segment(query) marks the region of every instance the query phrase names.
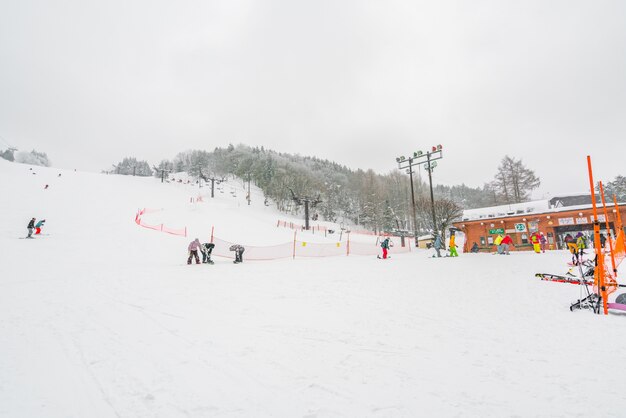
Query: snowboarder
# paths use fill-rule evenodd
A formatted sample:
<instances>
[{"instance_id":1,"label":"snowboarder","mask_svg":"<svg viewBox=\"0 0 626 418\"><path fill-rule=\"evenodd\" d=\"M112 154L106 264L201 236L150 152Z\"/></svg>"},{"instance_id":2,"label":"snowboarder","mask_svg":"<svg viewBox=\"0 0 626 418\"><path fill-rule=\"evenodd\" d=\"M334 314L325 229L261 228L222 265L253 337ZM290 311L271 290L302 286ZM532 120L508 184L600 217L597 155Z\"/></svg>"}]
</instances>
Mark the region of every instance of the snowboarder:
<instances>
[{"instance_id":1,"label":"snowboarder","mask_svg":"<svg viewBox=\"0 0 626 418\"><path fill-rule=\"evenodd\" d=\"M479 251L479 247L477 243L475 242L474 242L470 250L470 252L474 253L478 253Z\"/></svg>"},{"instance_id":2,"label":"snowboarder","mask_svg":"<svg viewBox=\"0 0 626 418\"><path fill-rule=\"evenodd\" d=\"M382 255L382 259L387 259L388 257L388 251L392 244L389 238L388 237L381 241ZM378 258L381 258L379 255Z\"/></svg>"},{"instance_id":3,"label":"snowboarder","mask_svg":"<svg viewBox=\"0 0 626 418\"><path fill-rule=\"evenodd\" d=\"M502 254L503 252L502 245L503 236L500 234L495 238L494 243L496 246L496 250L497 254Z\"/></svg>"},{"instance_id":4,"label":"snowboarder","mask_svg":"<svg viewBox=\"0 0 626 418\"><path fill-rule=\"evenodd\" d=\"M211 255L212 251L215 246L215 244L211 243L203 243L201 247L202 257L202 263L214 264L214 263L211 259Z\"/></svg>"},{"instance_id":5,"label":"snowboarder","mask_svg":"<svg viewBox=\"0 0 626 418\"><path fill-rule=\"evenodd\" d=\"M198 249L200 249L201 245L198 238L197 238L191 242L190 243L188 247L189 256L187 260L187 264L190 265L192 262L192 257L195 258L196 264L200 264L200 262L198 254Z\"/></svg>"},{"instance_id":6,"label":"snowboarder","mask_svg":"<svg viewBox=\"0 0 626 418\"><path fill-rule=\"evenodd\" d=\"M35 235L37 235L41 233L41 229L46 221L45 219L39 221L34 225L36 230L35 231Z\"/></svg>"},{"instance_id":7,"label":"snowboarder","mask_svg":"<svg viewBox=\"0 0 626 418\"><path fill-rule=\"evenodd\" d=\"M458 255L457 249L456 248L457 246L455 242L455 234L452 230L449 242L449 249L450 253L449 256L452 257L457 257Z\"/></svg>"},{"instance_id":8,"label":"snowboarder","mask_svg":"<svg viewBox=\"0 0 626 418\"><path fill-rule=\"evenodd\" d=\"M242 246L238 244L234 244L229 247L229 251L234 251L235 253L235 258L234 262L235 264L244 262L242 256L245 250L246 249Z\"/></svg>"},{"instance_id":9,"label":"snowboarder","mask_svg":"<svg viewBox=\"0 0 626 418\"><path fill-rule=\"evenodd\" d=\"M28 232L28 234L26 238L33 238L32 235L35 228L35 222L36 218L33 217L30 221L27 226Z\"/></svg>"},{"instance_id":10,"label":"snowboarder","mask_svg":"<svg viewBox=\"0 0 626 418\"><path fill-rule=\"evenodd\" d=\"M443 249L443 241L440 235L438 234L436 234L435 239L433 246L436 252L437 256L437 257L441 257L440 250Z\"/></svg>"},{"instance_id":11,"label":"snowboarder","mask_svg":"<svg viewBox=\"0 0 626 418\"><path fill-rule=\"evenodd\" d=\"M510 236L511 235L506 235L503 239L501 244L502 248L502 253L500 254L510 255L509 251L509 247L514 244L513 243L513 242Z\"/></svg>"}]
</instances>

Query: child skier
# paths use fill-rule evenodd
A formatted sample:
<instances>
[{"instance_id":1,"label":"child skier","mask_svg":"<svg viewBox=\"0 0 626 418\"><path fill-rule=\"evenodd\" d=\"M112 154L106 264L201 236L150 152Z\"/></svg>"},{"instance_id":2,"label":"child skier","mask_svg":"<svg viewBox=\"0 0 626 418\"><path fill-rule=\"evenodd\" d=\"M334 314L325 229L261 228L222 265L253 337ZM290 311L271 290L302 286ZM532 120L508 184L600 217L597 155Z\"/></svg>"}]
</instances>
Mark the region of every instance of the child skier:
<instances>
[{"instance_id":1,"label":"child skier","mask_svg":"<svg viewBox=\"0 0 626 418\"><path fill-rule=\"evenodd\" d=\"M44 218L43 220L38 221L35 225L35 230L36 228L35 235L37 235L41 233L41 228L42 228L44 223L46 222Z\"/></svg>"},{"instance_id":2,"label":"child skier","mask_svg":"<svg viewBox=\"0 0 626 418\"><path fill-rule=\"evenodd\" d=\"M211 243L203 243L201 247L202 257L202 263L214 264L214 263L211 259L211 255L212 251L215 246L215 244Z\"/></svg>"},{"instance_id":3,"label":"child skier","mask_svg":"<svg viewBox=\"0 0 626 418\"><path fill-rule=\"evenodd\" d=\"M391 245L390 242L389 238L388 237L381 241L382 255L382 259L387 259L388 255L388 251ZM381 258L379 255L378 258Z\"/></svg>"},{"instance_id":4,"label":"child skier","mask_svg":"<svg viewBox=\"0 0 626 418\"><path fill-rule=\"evenodd\" d=\"M235 253L235 258L234 262L235 264L244 262L242 256L245 250L246 249L242 246L238 244L235 244L229 247L229 251L234 251Z\"/></svg>"},{"instance_id":5,"label":"child skier","mask_svg":"<svg viewBox=\"0 0 626 418\"><path fill-rule=\"evenodd\" d=\"M201 245L198 238L197 238L189 244L188 248L189 256L187 260L187 264L190 265L192 262L192 257L194 257L196 262L196 264L200 264L200 262L198 254L198 250L200 249Z\"/></svg>"},{"instance_id":6,"label":"child skier","mask_svg":"<svg viewBox=\"0 0 626 418\"><path fill-rule=\"evenodd\" d=\"M28 234L26 238L33 238L32 235L35 228L35 222L36 218L32 218L28 224L27 226L28 232Z\"/></svg>"},{"instance_id":7,"label":"child skier","mask_svg":"<svg viewBox=\"0 0 626 418\"><path fill-rule=\"evenodd\" d=\"M452 230L449 242L449 249L450 253L449 256L452 257L457 257L458 255L457 249L456 248L457 246L455 242L455 234Z\"/></svg>"}]
</instances>

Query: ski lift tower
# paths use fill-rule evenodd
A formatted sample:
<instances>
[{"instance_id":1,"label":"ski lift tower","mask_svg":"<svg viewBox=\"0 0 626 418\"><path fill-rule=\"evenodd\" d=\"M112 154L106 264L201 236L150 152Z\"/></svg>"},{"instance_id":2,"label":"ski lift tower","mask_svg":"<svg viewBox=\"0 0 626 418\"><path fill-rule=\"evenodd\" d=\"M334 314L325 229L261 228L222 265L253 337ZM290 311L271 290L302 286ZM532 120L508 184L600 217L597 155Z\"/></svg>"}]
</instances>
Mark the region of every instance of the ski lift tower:
<instances>
[{"instance_id":1,"label":"ski lift tower","mask_svg":"<svg viewBox=\"0 0 626 418\"><path fill-rule=\"evenodd\" d=\"M296 196L293 190L289 189L292 195L292 199L298 206L304 204L305 210L305 229L308 230L310 229L309 220L309 206L314 207L318 204L322 202L319 195L315 198L307 196Z\"/></svg>"}]
</instances>

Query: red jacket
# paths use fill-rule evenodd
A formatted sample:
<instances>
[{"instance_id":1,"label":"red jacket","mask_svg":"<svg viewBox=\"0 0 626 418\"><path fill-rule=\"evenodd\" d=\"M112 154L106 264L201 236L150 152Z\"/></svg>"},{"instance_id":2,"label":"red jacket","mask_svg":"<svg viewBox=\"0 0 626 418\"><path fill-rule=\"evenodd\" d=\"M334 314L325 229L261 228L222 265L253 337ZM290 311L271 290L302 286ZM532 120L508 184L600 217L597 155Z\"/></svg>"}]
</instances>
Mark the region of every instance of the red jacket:
<instances>
[{"instance_id":1,"label":"red jacket","mask_svg":"<svg viewBox=\"0 0 626 418\"><path fill-rule=\"evenodd\" d=\"M511 237L508 235L504 237L502 241L502 244L512 245L513 243Z\"/></svg>"}]
</instances>

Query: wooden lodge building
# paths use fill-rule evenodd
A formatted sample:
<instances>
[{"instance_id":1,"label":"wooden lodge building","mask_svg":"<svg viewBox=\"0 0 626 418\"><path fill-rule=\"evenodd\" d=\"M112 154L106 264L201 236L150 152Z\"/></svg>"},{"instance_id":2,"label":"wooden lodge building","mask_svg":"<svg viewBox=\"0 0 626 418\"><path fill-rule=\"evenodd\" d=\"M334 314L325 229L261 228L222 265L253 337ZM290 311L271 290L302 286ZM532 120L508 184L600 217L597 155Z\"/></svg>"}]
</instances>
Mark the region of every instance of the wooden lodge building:
<instances>
[{"instance_id":1,"label":"wooden lodge building","mask_svg":"<svg viewBox=\"0 0 626 418\"><path fill-rule=\"evenodd\" d=\"M575 237L579 231L587 236L589 242L593 242L593 211L590 194L584 195L580 194L555 197L549 200L534 201L523 203L485 208L466 210L463 214L462 220L453 225L465 234L464 252L468 252L475 241L481 252L493 252L495 248L493 243L498 234L511 235L514 246L510 249L516 251L532 250L530 235L535 231L543 232L547 239L547 249L565 249L564 238L568 233ZM617 211L614 204L607 201L607 207L609 226L614 235L614 223ZM603 206L599 202L598 209L598 215L601 225L601 233L606 235L606 220ZM626 204L618 203L619 210L622 222L626 224Z\"/></svg>"}]
</instances>

